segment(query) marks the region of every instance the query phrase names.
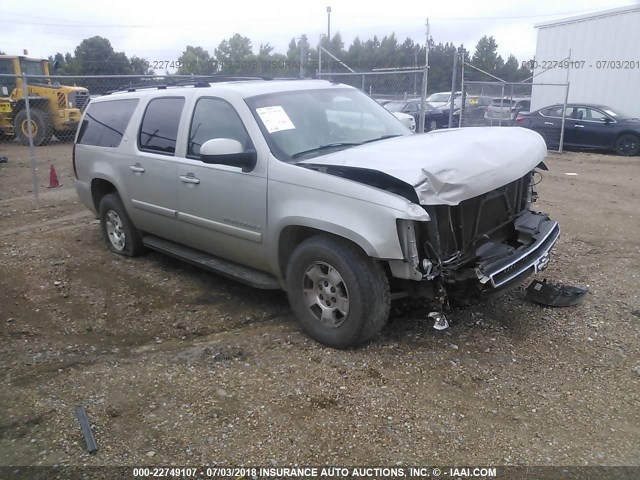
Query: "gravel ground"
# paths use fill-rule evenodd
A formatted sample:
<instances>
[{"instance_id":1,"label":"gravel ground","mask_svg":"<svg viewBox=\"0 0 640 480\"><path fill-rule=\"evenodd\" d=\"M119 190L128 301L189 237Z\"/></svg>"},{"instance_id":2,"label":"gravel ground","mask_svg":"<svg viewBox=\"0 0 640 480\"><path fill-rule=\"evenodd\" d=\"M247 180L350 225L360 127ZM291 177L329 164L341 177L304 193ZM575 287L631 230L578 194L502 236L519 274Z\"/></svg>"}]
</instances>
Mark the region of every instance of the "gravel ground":
<instances>
[{"instance_id":1,"label":"gravel ground","mask_svg":"<svg viewBox=\"0 0 640 480\"><path fill-rule=\"evenodd\" d=\"M584 305L561 309L544 308L525 302L523 287L491 302L451 313L452 328L437 333L425 319L427 310L409 302L394 304L390 324L372 344L354 351L336 351L318 345L300 333L282 292L257 291L154 253L133 260L108 253L95 220L76 200L70 162L70 144L37 148L40 183L48 183L49 166L54 164L63 187L53 190L41 189L41 209L34 211L28 149L0 143L0 156L7 155L10 162L0 165L0 357L0 465L117 465L164 464L286 465L301 464L640 465L640 187L640 159L578 153L549 156L538 208L561 222L563 233L545 278L590 288ZM87 455L73 409L77 403L86 406L100 449L96 455Z\"/></svg>"}]
</instances>

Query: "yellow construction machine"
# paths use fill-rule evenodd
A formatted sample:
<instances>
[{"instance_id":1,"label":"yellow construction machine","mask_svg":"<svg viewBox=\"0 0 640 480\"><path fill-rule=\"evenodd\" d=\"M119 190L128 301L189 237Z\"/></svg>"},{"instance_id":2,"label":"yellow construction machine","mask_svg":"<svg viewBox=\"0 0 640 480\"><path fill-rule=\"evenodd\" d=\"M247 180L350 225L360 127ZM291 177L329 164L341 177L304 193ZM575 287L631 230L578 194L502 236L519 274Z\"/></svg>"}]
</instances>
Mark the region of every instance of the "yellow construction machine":
<instances>
[{"instance_id":1,"label":"yellow construction machine","mask_svg":"<svg viewBox=\"0 0 640 480\"><path fill-rule=\"evenodd\" d=\"M79 123L82 112L90 100L89 91L82 87L63 86L50 78L48 60L28 58L21 56L0 55L0 74L9 74L0 76L0 136L17 138L20 143L29 145L29 127L24 93L23 74L27 77L27 82L32 131L34 145L39 146L50 142L53 134L61 141L72 139Z\"/></svg>"}]
</instances>

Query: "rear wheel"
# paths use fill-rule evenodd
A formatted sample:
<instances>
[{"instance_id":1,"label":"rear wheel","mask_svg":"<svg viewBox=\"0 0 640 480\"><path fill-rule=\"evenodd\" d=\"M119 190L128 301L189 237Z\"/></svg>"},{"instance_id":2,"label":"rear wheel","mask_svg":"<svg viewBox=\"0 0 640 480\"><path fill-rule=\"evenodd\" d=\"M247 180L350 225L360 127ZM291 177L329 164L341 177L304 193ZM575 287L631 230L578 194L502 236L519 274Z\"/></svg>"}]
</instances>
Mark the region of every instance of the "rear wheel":
<instances>
[{"instance_id":1,"label":"rear wheel","mask_svg":"<svg viewBox=\"0 0 640 480\"><path fill-rule=\"evenodd\" d=\"M100 221L103 235L108 247L112 252L117 254L131 257L140 255L145 250L142 241L142 237L129 218L127 214L121 199L117 193L111 193L104 196L100 203L99 209Z\"/></svg>"},{"instance_id":2,"label":"rear wheel","mask_svg":"<svg viewBox=\"0 0 640 480\"><path fill-rule=\"evenodd\" d=\"M639 137L633 134L622 134L616 141L615 146L615 150L618 155L627 156L632 156L637 155L640 151L640 141Z\"/></svg>"},{"instance_id":3,"label":"rear wheel","mask_svg":"<svg viewBox=\"0 0 640 480\"><path fill-rule=\"evenodd\" d=\"M358 346L372 339L382 330L388 318L390 306L390 295L388 279L383 268L372 260L356 246L336 238L323 235L309 238L299 245L293 253L287 268L287 291L292 310L299 321L303 330L312 338L325 345L341 349Z\"/></svg>"},{"instance_id":4,"label":"rear wheel","mask_svg":"<svg viewBox=\"0 0 640 480\"><path fill-rule=\"evenodd\" d=\"M37 108L32 108L30 112L31 120L31 131L34 146L39 146L50 142L53 134L49 116L46 112ZM29 145L29 124L26 110L22 109L17 114L14 121L15 132L19 142L23 145Z\"/></svg>"}]
</instances>

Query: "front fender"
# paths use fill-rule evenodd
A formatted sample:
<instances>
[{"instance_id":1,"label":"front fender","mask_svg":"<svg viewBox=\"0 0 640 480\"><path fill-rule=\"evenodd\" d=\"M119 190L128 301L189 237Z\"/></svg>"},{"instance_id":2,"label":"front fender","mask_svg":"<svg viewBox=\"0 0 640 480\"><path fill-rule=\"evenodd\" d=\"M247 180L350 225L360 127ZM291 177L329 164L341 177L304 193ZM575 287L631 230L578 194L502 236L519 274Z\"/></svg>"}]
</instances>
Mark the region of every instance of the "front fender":
<instances>
[{"instance_id":1,"label":"front fender","mask_svg":"<svg viewBox=\"0 0 640 480\"><path fill-rule=\"evenodd\" d=\"M370 257L382 259L403 259L403 254L398 235L396 219L404 216L401 211L374 203L334 193L298 185L272 182L269 189L269 228L267 234L268 249L274 273L279 271L278 258L278 247L281 234L285 228L293 226L307 227L332 234L346 239L356 244Z\"/></svg>"}]
</instances>

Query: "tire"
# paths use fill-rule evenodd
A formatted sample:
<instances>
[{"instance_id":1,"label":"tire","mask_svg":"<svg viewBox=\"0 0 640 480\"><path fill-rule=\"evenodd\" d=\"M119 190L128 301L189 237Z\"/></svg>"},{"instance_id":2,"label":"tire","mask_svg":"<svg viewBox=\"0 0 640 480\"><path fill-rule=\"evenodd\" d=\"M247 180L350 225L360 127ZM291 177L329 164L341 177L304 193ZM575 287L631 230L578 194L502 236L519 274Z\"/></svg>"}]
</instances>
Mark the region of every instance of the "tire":
<instances>
[{"instance_id":1,"label":"tire","mask_svg":"<svg viewBox=\"0 0 640 480\"><path fill-rule=\"evenodd\" d=\"M431 120L430 122L429 120L427 127L427 131L433 131L437 129L437 123L435 120Z\"/></svg>"},{"instance_id":2,"label":"tire","mask_svg":"<svg viewBox=\"0 0 640 480\"><path fill-rule=\"evenodd\" d=\"M619 137L618 137L615 143L615 150L618 155L625 156L634 156L640 154L640 138L633 134L623 134Z\"/></svg>"},{"instance_id":3,"label":"tire","mask_svg":"<svg viewBox=\"0 0 640 480\"><path fill-rule=\"evenodd\" d=\"M111 193L104 196L101 201L99 207L100 224L105 241L110 251L117 254L132 257L140 255L144 252L144 247L141 234L134 226L127 214L121 199L117 193Z\"/></svg>"},{"instance_id":4,"label":"tire","mask_svg":"<svg viewBox=\"0 0 640 480\"><path fill-rule=\"evenodd\" d=\"M32 108L30 112L33 129L33 142L34 146L40 146L44 144L50 143L53 133L49 116L46 112L37 108ZM15 132L19 142L23 145L29 145L29 141L28 118L26 110L22 109L17 114L14 121Z\"/></svg>"},{"instance_id":5,"label":"tire","mask_svg":"<svg viewBox=\"0 0 640 480\"><path fill-rule=\"evenodd\" d=\"M286 275L288 297L292 309L306 334L320 343L338 349L344 349L362 345L377 336L387 322L390 308L390 292L388 279L382 266L371 259L356 246L342 240L326 235L318 235L305 240L295 249L288 263Z\"/></svg>"}]
</instances>

